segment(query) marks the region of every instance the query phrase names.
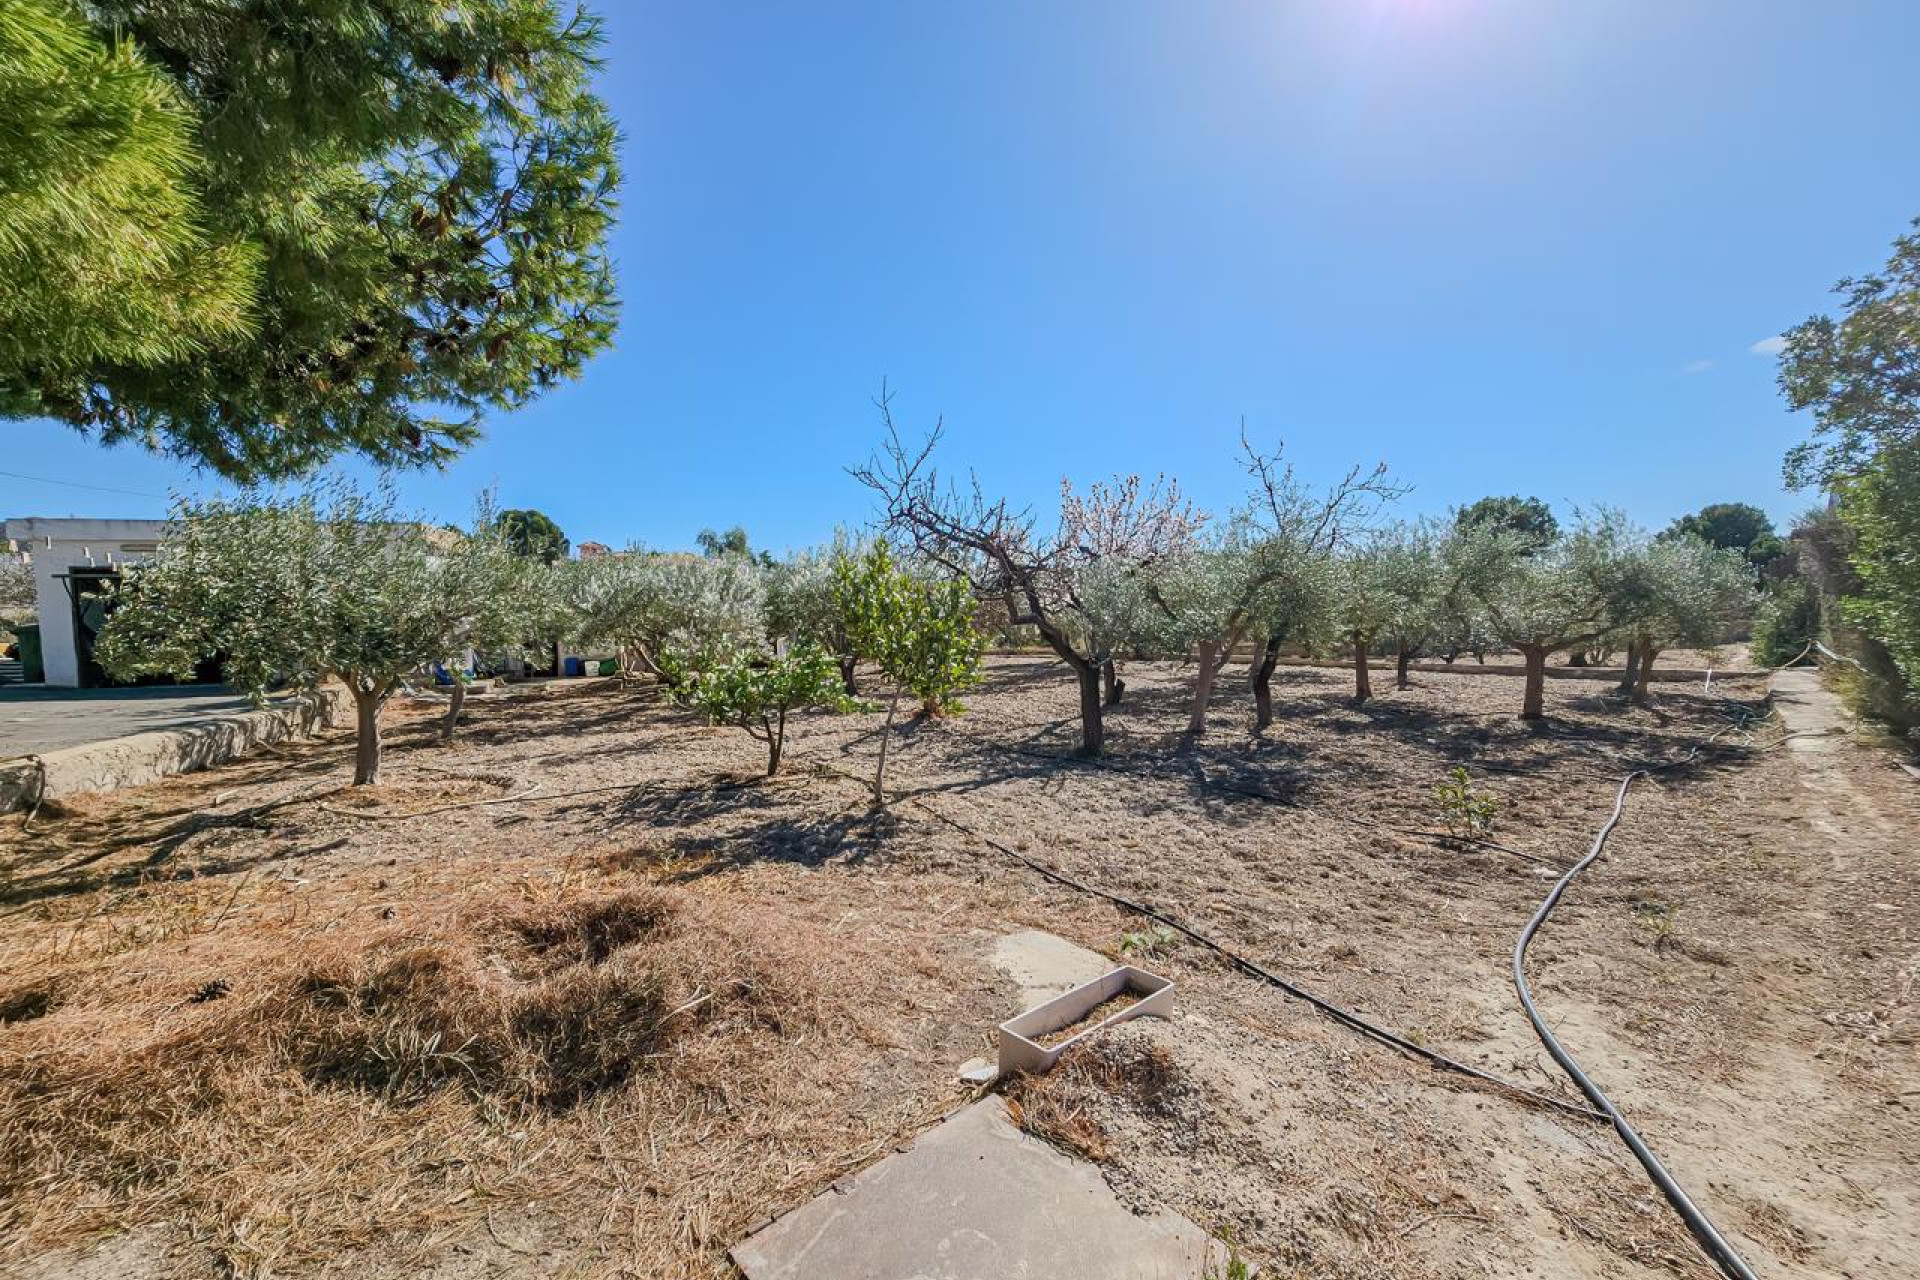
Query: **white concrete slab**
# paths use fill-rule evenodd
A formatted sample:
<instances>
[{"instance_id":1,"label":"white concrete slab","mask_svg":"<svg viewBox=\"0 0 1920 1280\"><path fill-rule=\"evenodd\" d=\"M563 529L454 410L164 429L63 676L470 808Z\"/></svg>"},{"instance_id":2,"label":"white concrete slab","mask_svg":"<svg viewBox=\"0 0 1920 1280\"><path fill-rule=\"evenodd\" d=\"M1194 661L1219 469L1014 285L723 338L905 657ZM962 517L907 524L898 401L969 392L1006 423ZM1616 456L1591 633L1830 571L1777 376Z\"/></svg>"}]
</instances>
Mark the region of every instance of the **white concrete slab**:
<instances>
[{"instance_id":1,"label":"white concrete slab","mask_svg":"<svg viewBox=\"0 0 1920 1280\"><path fill-rule=\"evenodd\" d=\"M993 962L1021 986L1022 997L1018 1013L1102 976L1115 967L1113 960L1052 934L1038 930L1026 930L999 938L994 947Z\"/></svg>"},{"instance_id":2,"label":"white concrete slab","mask_svg":"<svg viewBox=\"0 0 1920 1280\"><path fill-rule=\"evenodd\" d=\"M851 1177L735 1246L730 1256L750 1280L1196 1280L1222 1272L1227 1252L1190 1221L1169 1211L1141 1218L1119 1203L1096 1167L1072 1158L1015 1127L1001 1097L984 1098L918 1138L911 1147Z\"/></svg>"}]
</instances>

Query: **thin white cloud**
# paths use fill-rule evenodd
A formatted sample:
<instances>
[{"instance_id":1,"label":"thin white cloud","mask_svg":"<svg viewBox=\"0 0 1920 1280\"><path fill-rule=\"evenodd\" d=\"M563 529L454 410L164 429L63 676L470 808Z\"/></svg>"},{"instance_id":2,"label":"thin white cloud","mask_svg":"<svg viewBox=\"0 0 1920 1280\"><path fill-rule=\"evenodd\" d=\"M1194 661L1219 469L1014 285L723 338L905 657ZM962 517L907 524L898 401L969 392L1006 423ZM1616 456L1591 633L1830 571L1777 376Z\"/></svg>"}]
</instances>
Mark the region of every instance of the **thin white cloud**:
<instances>
[{"instance_id":1,"label":"thin white cloud","mask_svg":"<svg viewBox=\"0 0 1920 1280\"><path fill-rule=\"evenodd\" d=\"M1774 335L1752 343L1749 348L1750 352L1756 355L1770 357L1779 355L1785 348L1787 339L1784 335Z\"/></svg>"},{"instance_id":2,"label":"thin white cloud","mask_svg":"<svg viewBox=\"0 0 1920 1280\"><path fill-rule=\"evenodd\" d=\"M1715 367L1715 360L1702 358L1695 360L1682 367L1681 372L1687 375L1695 375L1704 373Z\"/></svg>"}]
</instances>

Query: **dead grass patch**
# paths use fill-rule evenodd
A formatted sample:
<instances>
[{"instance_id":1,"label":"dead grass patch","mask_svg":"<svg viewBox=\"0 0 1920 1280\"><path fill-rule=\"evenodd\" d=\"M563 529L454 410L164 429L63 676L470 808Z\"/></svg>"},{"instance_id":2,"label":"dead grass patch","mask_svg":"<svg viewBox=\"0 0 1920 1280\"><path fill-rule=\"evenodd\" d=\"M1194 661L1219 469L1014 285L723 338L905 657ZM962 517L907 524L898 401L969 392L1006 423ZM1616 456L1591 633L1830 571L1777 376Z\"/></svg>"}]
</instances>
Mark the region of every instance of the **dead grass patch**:
<instances>
[{"instance_id":1,"label":"dead grass patch","mask_svg":"<svg viewBox=\"0 0 1920 1280\"><path fill-rule=\"evenodd\" d=\"M13 1021L0 1044L0 1259L146 1223L172 1223L209 1242L224 1269L243 1277L304 1268L375 1246L404 1269L501 1202L559 1199L633 1158L636 1146L651 1167L645 1199L700 1200L708 1227L652 1240L633 1254L675 1274L748 1211L716 1213L715 1179L750 1187L766 1152L752 1141L700 1146L720 1126L772 1127L770 1096L844 1066L825 1047L864 1030L838 1011L873 995L882 974L864 953L835 960L831 947L802 923L771 920L765 908L655 888L590 893L506 911L480 895L425 921L342 929L291 946L271 935L222 958L228 992L197 1004L182 994L206 988L206 962L155 946L135 979L104 962L21 986L8 999L34 1020ZM780 1135L782 1145L814 1139L831 1150L832 1131ZM805 1123L845 1124L819 1108ZM627 1166L611 1174L634 1193Z\"/></svg>"}]
</instances>

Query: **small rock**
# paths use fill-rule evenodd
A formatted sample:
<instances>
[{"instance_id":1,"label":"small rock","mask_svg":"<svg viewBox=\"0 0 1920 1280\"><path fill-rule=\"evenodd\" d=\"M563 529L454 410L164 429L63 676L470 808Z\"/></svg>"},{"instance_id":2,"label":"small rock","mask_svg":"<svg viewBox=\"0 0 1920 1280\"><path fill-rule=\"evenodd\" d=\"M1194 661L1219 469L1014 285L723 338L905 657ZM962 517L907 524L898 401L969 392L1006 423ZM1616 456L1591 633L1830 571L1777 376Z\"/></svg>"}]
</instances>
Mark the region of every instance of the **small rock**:
<instances>
[{"instance_id":1,"label":"small rock","mask_svg":"<svg viewBox=\"0 0 1920 1280\"><path fill-rule=\"evenodd\" d=\"M981 1058L973 1058L962 1064L957 1073L958 1080L969 1085L982 1086L992 1083L998 1076L998 1068L996 1064Z\"/></svg>"}]
</instances>

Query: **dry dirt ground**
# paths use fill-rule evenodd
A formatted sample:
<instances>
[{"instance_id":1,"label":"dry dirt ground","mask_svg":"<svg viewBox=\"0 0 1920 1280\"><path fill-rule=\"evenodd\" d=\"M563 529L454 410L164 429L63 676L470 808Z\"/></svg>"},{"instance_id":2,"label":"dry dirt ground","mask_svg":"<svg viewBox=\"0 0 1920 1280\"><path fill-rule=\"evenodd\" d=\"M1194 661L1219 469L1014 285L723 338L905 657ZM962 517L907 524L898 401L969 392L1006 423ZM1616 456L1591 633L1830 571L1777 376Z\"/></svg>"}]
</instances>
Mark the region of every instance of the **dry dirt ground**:
<instances>
[{"instance_id":1,"label":"dry dirt ground","mask_svg":"<svg viewBox=\"0 0 1920 1280\"><path fill-rule=\"evenodd\" d=\"M1757 683L1658 687L1652 710L1623 709L1590 683L1550 681L1544 731L1515 722L1517 679L1431 675L1355 710L1340 671L1283 669L1273 730L1254 737L1243 677L1223 677L1207 737L1183 740L1185 671L1138 663L1102 764L1073 761L1074 691L1063 669L1041 659L998 659L963 715L896 731L891 818L875 818L864 787L880 717L805 717L793 731L786 774L759 782L760 745L632 692L478 701L454 745L438 747L426 709L393 713L385 784L348 795L349 741L339 735L214 771L5 821L0 1029L0 1276L728 1276L724 1251L759 1219L800 1202L971 1097L952 1077L1014 1000L988 959L997 934L1039 926L1115 956L1140 919L1038 877L943 817L1080 878L1164 909L1293 980L1429 1045L1539 1090L1573 1098L1520 1014L1507 974L1513 938L1560 868L1581 854L1629 766L1672 764L1635 792L1606 856L1572 890L1532 951L1534 986L1549 1019L1763 1277L1920 1275L1920 1067L1913 986L1920 971L1920 788L1880 755L1844 744L1816 763L1779 749ZM1188 943L1129 954L1181 983L1183 1016L1133 1028L1016 1096L1034 1129L1099 1157L1122 1194L1170 1203L1276 1277L1708 1277L1714 1274L1609 1130L1432 1069L1352 1033ZM1432 789L1456 763L1501 803L1494 849L1439 842Z\"/></svg>"}]
</instances>

